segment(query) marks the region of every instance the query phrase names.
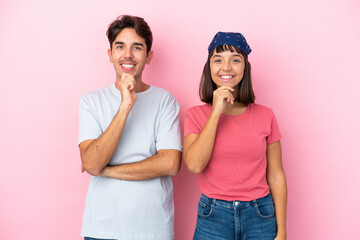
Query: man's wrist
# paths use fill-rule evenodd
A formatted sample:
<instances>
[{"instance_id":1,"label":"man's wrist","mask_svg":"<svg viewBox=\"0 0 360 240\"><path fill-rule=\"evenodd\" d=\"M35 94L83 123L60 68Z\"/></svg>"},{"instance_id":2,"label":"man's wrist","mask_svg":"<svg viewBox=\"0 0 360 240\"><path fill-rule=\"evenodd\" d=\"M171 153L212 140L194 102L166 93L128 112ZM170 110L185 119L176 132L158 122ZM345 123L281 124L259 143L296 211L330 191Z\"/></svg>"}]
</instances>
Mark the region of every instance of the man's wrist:
<instances>
[{"instance_id":1,"label":"man's wrist","mask_svg":"<svg viewBox=\"0 0 360 240\"><path fill-rule=\"evenodd\" d=\"M119 176L119 172L116 173L115 171L115 167L120 165L115 165L117 166L107 166L103 169L99 175L100 176L104 177L115 178L120 179Z\"/></svg>"},{"instance_id":2,"label":"man's wrist","mask_svg":"<svg viewBox=\"0 0 360 240\"><path fill-rule=\"evenodd\" d=\"M102 169L99 175L100 176L105 177L109 177L109 171L108 167L106 167Z\"/></svg>"},{"instance_id":3,"label":"man's wrist","mask_svg":"<svg viewBox=\"0 0 360 240\"><path fill-rule=\"evenodd\" d=\"M119 107L119 111L117 112L120 112L122 114L129 114L132 108L132 105L128 105L128 104L121 103Z\"/></svg>"}]
</instances>

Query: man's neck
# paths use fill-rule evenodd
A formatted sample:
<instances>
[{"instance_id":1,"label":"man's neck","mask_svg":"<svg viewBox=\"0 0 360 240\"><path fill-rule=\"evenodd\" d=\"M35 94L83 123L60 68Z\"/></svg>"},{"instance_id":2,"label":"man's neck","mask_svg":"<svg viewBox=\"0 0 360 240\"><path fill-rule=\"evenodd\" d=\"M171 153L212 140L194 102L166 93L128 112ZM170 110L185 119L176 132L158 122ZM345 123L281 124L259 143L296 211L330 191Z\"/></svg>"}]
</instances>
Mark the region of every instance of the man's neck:
<instances>
[{"instance_id":1,"label":"man's neck","mask_svg":"<svg viewBox=\"0 0 360 240\"><path fill-rule=\"evenodd\" d=\"M141 81L140 81L136 83L135 87L135 91L136 93L145 91L149 89L150 87L151 86L144 83Z\"/></svg>"}]
</instances>

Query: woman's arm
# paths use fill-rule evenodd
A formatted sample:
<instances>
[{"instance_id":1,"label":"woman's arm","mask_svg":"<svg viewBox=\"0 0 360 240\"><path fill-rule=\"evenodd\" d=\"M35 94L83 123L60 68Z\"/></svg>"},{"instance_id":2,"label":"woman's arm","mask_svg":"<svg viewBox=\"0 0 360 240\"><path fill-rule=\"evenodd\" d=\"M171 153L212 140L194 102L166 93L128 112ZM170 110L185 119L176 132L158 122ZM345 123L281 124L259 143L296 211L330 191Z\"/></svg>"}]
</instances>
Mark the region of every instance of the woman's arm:
<instances>
[{"instance_id":1,"label":"woman's arm","mask_svg":"<svg viewBox=\"0 0 360 240\"><path fill-rule=\"evenodd\" d=\"M200 134L199 135L195 134L190 134L185 137L183 145L184 159L185 163L187 166L190 172L197 174L201 173L204 170L208 163L212 153L215 140L216 133L218 121L220 116L214 115L210 115L210 116Z\"/></svg>"},{"instance_id":2,"label":"woman's arm","mask_svg":"<svg viewBox=\"0 0 360 240\"><path fill-rule=\"evenodd\" d=\"M191 134L187 135L184 139L183 147L184 159L185 163L190 171L197 174L203 171L207 165L210 159L213 150L216 134L217 127L219 119L227 103L228 104L233 104L234 100L232 93L234 89L228 86L223 86L216 89L213 93L213 98L212 111L207 121L200 134Z\"/></svg>"},{"instance_id":3,"label":"woman's arm","mask_svg":"<svg viewBox=\"0 0 360 240\"><path fill-rule=\"evenodd\" d=\"M275 208L276 214L277 226L278 230L276 240L286 240L286 221L287 199L287 189L286 178L282 163L281 148L280 140L276 142L268 145L266 153L267 155L267 180L270 187L271 193L273 197Z\"/></svg>"}]
</instances>

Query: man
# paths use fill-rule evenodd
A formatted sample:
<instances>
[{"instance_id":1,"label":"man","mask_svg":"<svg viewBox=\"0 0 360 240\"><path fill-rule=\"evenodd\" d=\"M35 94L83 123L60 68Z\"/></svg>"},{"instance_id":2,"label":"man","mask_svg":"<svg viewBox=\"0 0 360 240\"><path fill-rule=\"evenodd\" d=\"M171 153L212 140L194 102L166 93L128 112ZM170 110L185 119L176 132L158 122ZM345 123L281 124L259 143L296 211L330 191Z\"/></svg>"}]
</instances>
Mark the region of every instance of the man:
<instances>
[{"instance_id":1,"label":"man","mask_svg":"<svg viewBox=\"0 0 360 240\"><path fill-rule=\"evenodd\" d=\"M125 15L115 20L109 27L107 33L110 45L108 52L110 62L113 63L116 74L116 82L110 86L96 90L84 95L80 100L79 129L79 145L82 163L82 169L91 175L86 201L81 234L86 239L141 239L168 240L174 238L174 229L173 225L174 211L171 176L176 175L180 169L181 159L181 140L178 116L179 106L175 98L166 90L145 84L142 78L142 73L146 64L150 64L153 54L151 49L152 41L152 32L143 18Z\"/></svg>"}]
</instances>

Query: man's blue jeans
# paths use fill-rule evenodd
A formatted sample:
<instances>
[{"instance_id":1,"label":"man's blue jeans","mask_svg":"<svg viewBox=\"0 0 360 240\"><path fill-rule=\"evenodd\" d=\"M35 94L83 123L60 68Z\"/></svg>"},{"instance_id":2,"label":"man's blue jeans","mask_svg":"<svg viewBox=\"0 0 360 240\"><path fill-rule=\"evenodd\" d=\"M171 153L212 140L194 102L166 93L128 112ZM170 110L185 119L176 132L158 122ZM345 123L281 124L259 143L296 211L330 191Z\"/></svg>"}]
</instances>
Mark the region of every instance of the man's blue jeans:
<instances>
[{"instance_id":1,"label":"man's blue jeans","mask_svg":"<svg viewBox=\"0 0 360 240\"><path fill-rule=\"evenodd\" d=\"M274 205L271 193L265 197L251 201L226 201L210 198L202 194L198 206L198 214L196 227L193 240L274 240L277 234L277 228Z\"/></svg>"}]
</instances>

